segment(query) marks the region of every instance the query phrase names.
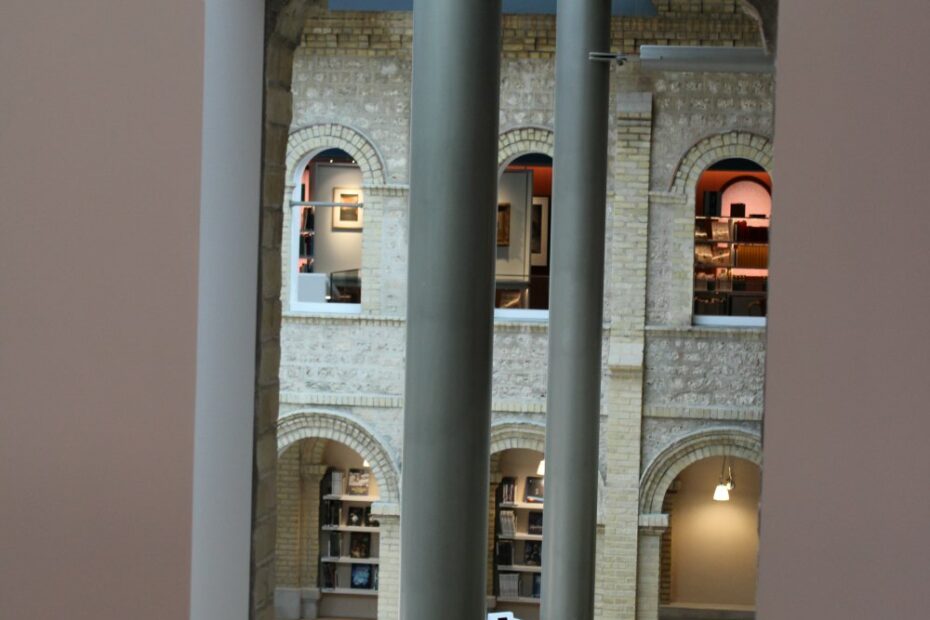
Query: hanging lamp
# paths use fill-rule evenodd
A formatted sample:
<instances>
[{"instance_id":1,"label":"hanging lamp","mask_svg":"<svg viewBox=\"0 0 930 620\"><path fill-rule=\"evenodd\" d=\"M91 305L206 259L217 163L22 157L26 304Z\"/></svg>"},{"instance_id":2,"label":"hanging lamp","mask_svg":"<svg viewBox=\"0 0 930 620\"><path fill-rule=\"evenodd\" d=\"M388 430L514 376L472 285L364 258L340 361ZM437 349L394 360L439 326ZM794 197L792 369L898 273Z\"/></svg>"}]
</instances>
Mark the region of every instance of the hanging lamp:
<instances>
[{"instance_id":1,"label":"hanging lamp","mask_svg":"<svg viewBox=\"0 0 930 620\"><path fill-rule=\"evenodd\" d=\"M724 456L719 479L713 495L713 500L722 502L729 501L730 497L729 492L735 488L735 484L732 473L732 468L727 456Z\"/></svg>"}]
</instances>

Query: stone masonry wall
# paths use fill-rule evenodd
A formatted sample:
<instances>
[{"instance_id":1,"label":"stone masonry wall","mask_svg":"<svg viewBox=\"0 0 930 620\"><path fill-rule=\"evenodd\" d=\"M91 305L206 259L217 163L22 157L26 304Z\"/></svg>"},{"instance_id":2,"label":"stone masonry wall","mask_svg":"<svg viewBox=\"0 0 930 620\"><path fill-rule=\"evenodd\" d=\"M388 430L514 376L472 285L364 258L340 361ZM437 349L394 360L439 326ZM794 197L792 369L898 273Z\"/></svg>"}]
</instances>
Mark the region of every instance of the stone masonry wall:
<instances>
[{"instance_id":1,"label":"stone masonry wall","mask_svg":"<svg viewBox=\"0 0 930 620\"><path fill-rule=\"evenodd\" d=\"M655 17L613 17L612 24L612 49L631 54L636 53L640 45L690 45L761 46L759 24L738 8L737 0L702 0L679 1L657 0L659 15ZM329 12L319 3L309 17L302 44L319 56L370 56L409 55L412 44L412 14L408 12ZM503 15L502 47L503 57L553 58L555 51L555 15L516 15Z\"/></svg>"},{"instance_id":2,"label":"stone masonry wall","mask_svg":"<svg viewBox=\"0 0 930 620\"><path fill-rule=\"evenodd\" d=\"M711 330L690 327L690 272L683 268L692 251L693 219L679 197L665 196L681 158L703 137L735 130L771 136L773 82L770 76L691 73L644 75L635 60L612 71L601 449L605 520L598 532L597 619L630 620L637 616L637 584L658 584L658 568L644 580L637 573L637 554L659 543L642 537L637 506L640 474L668 443L712 425L759 430L764 359L763 330ZM293 53L293 105L289 133L323 123L350 127L371 144L383 167L385 185L368 189L363 247L364 284L361 316L306 315L289 312L285 292L280 333L279 418L319 411L353 420L376 436L397 471L401 470L405 338L408 152L412 24L410 13L331 13L314 0ZM500 132L520 128L553 128L555 16L504 16ZM630 54L646 43L731 46L760 45L758 25L738 8L739 0L656 0L658 17L613 19L613 48ZM492 424L544 424L548 339L546 323L498 321L495 325ZM388 512L382 520L382 567L378 619L396 619L400 575L385 564L398 562L400 516ZM278 540L278 585L312 586L295 566L291 537ZM285 249L276 269L286 287L291 272L287 258L289 219L268 209L269 220L283 235L267 246ZM279 519L291 518L290 498L278 493ZM282 177L274 186L284 196L283 166L269 172ZM292 479L287 461L278 464L281 480ZM650 559L638 568L653 571ZM652 614L649 604L640 613Z\"/></svg>"}]
</instances>

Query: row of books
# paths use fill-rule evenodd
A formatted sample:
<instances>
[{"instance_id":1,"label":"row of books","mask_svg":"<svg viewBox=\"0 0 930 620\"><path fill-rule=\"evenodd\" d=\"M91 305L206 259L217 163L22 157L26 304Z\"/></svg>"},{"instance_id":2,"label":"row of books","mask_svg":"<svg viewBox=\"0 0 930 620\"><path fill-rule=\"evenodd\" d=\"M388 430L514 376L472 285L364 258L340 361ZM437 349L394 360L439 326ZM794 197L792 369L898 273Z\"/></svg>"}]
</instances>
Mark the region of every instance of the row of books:
<instances>
[{"instance_id":1,"label":"row of books","mask_svg":"<svg viewBox=\"0 0 930 620\"><path fill-rule=\"evenodd\" d=\"M540 598L541 594L541 574L536 573L531 575L527 575L527 579L521 579L520 573L500 573L498 576L499 596L509 598L525 597L530 598Z\"/></svg>"},{"instance_id":2,"label":"row of books","mask_svg":"<svg viewBox=\"0 0 930 620\"><path fill-rule=\"evenodd\" d=\"M321 525L326 526L341 526L343 525L355 527L378 527L380 523L376 520L371 518L371 510L370 506L349 506L347 510L347 517L344 523L342 519L344 506L342 501L336 500L328 500L323 502L321 510Z\"/></svg>"},{"instance_id":3,"label":"row of books","mask_svg":"<svg viewBox=\"0 0 930 620\"><path fill-rule=\"evenodd\" d=\"M303 209L303 214L301 220L301 231L313 231L315 226L315 211L313 207L307 207Z\"/></svg>"},{"instance_id":4,"label":"row of books","mask_svg":"<svg viewBox=\"0 0 930 620\"><path fill-rule=\"evenodd\" d=\"M499 533L502 538L512 538L515 536L517 529L516 515L514 511L509 509L500 510L499 517Z\"/></svg>"},{"instance_id":5,"label":"row of books","mask_svg":"<svg viewBox=\"0 0 930 620\"><path fill-rule=\"evenodd\" d=\"M354 558L371 558L371 534L366 532L351 532L349 540L348 556ZM327 541L324 557L342 557L345 550L343 546L343 535L338 532L330 532Z\"/></svg>"},{"instance_id":6,"label":"row of books","mask_svg":"<svg viewBox=\"0 0 930 620\"><path fill-rule=\"evenodd\" d=\"M750 226L748 221L739 221L734 224L729 221L715 220L699 221L695 228L695 236L696 240L725 242L730 241L749 243L769 243L769 228L765 226Z\"/></svg>"},{"instance_id":7,"label":"row of books","mask_svg":"<svg viewBox=\"0 0 930 620\"><path fill-rule=\"evenodd\" d=\"M301 258L314 256L314 235L301 235L299 238L299 255Z\"/></svg>"},{"instance_id":8,"label":"row of books","mask_svg":"<svg viewBox=\"0 0 930 620\"><path fill-rule=\"evenodd\" d=\"M507 509L502 509L499 514L499 537L504 538L514 538L517 533L517 520L515 510ZM543 513L535 510L527 515L527 533L534 535L543 535Z\"/></svg>"},{"instance_id":9,"label":"row of books","mask_svg":"<svg viewBox=\"0 0 930 620\"><path fill-rule=\"evenodd\" d=\"M527 476L524 487L524 497L523 501L531 503L542 503L544 500L544 478L539 476ZM513 477L504 477L499 485L501 502L516 502L516 490L517 478Z\"/></svg>"},{"instance_id":10,"label":"row of books","mask_svg":"<svg viewBox=\"0 0 930 620\"><path fill-rule=\"evenodd\" d=\"M727 275L730 271L726 270L720 274L699 272L695 274L694 291L723 292L741 291L752 292L765 292L767 288L767 276L752 277L739 275L731 277Z\"/></svg>"},{"instance_id":11,"label":"row of books","mask_svg":"<svg viewBox=\"0 0 930 620\"><path fill-rule=\"evenodd\" d=\"M496 563L500 566L511 566L517 563L516 561L515 545L513 541L502 540L497 542L495 555ZM525 541L523 544L523 553L522 564L528 566L542 566L542 543L539 541Z\"/></svg>"},{"instance_id":12,"label":"row of books","mask_svg":"<svg viewBox=\"0 0 930 620\"><path fill-rule=\"evenodd\" d=\"M335 495L346 495L365 496L369 495L370 485L370 472L366 469L351 468L346 472L335 469L330 469L324 478L322 486L324 494Z\"/></svg>"},{"instance_id":13,"label":"row of books","mask_svg":"<svg viewBox=\"0 0 930 620\"><path fill-rule=\"evenodd\" d=\"M719 267L756 268L765 269L768 265L768 246L733 246L732 251L730 247L720 247L709 245L695 244L695 261L700 265Z\"/></svg>"},{"instance_id":14,"label":"row of books","mask_svg":"<svg viewBox=\"0 0 930 620\"><path fill-rule=\"evenodd\" d=\"M378 590L378 565L368 564L354 564L350 566L348 587L356 589ZM324 589L332 589L346 586L343 580L344 576L340 570L338 565L330 563L321 563L320 586Z\"/></svg>"}]
</instances>

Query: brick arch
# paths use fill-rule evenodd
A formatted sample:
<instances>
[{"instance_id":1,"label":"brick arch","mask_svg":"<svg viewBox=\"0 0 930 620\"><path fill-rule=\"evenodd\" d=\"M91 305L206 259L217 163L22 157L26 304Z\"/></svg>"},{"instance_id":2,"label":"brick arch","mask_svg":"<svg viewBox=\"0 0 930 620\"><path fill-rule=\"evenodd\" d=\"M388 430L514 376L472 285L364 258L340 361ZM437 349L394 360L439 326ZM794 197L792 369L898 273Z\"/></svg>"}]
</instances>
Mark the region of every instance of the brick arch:
<instances>
[{"instance_id":1,"label":"brick arch","mask_svg":"<svg viewBox=\"0 0 930 620\"><path fill-rule=\"evenodd\" d=\"M280 418L277 425L277 445L279 457L290 446L303 439L323 439L335 441L346 445L368 461L381 491L380 503L399 504L399 472L384 444L376 434L360 421L346 414L331 412L311 411L297 413Z\"/></svg>"},{"instance_id":2,"label":"brick arch","mask_svg":"<svg viewBox=\"0 0 930 620\"><path fill-rule=\"evenodd\" d=\"M509 449L527 449L545 453L545 441L546 431L544 425L530 422L504 422L496 425L492 425L490 446L491 462L491 471L496 471L500 453ZM605 503L606 485L602 474L598 471L597 480L597 522L599 526L606 522L606 507Z\"/></svg>"},{"instance_id":3,"label":"brick arch","mask_svg":"<svg viewBox=\"0 0 930 620\"><path fill-rule=\"evenodd\" d=\"M332 123L326 123L307 126L294 131L289 135L285 162L286 170L285 185L291 187L298 172L298 164L317 151L333 148L341 149L353 157L361 170L364 185L384 185L387 177L384 159L371 140L360 131L349 126Z\"/></svg>"},{"instance_id":4,"label":"brick arch","mask_svg":"<svg viewBox=\"0 0 930 620\"><path fill-rule=\"evenodd\" d=\"M748 460L761 467L762 462L761 441L759 434L740 428L714 428L693 433L674 441L657 455L645 470L640 483L640 514L660 514L665 495L674 478L688 466L698 461L717 456L728 456Z\"/></svg>"},{"instance_id":5,"label":"brick arch","mask_svg":"<svg viewBox=\"0 0 930 620\"><path fill-rule=\"evenodd\" d=\"M705 137L690 148L679 163L670 188L671 193L692 194L702 173L709 167L715 163L728 158L741 158L751 160L770 172L772 163L772 144L768 138L754 133L742 131L734 131Z\"/></svg>"},{"instance_id":6,"label":"brick arch","mask_svg":"<svg viewBox=\"0 0 930 620\"><path fill-rule=\"evenodd\" d=\"M545 453L545 425L527 422L507 422L492 426L490 438L490 454L494 455L508 449L527 449Z\"/></svg>"},{"instance_id":7,"label":"brick arch","mask_svg":"<svg viewBox=\"0 0 930 620\"><path fill-rule=\"evenodd\" d=\"M525 126L511 129L502 133L499 137L498 169L501 170L512 161L522 155L533 153L541 153L554 158L554 134L552 130L544 127L534 126Z\"/></svg>"}]
</instances>

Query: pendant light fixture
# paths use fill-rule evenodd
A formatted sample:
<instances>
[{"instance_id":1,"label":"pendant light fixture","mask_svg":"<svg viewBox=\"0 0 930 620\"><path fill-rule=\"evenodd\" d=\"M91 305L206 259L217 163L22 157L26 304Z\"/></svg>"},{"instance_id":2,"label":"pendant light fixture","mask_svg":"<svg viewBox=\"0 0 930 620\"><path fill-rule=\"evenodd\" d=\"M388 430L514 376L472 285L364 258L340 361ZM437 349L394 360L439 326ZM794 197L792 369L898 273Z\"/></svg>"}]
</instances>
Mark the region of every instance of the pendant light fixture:
<instances>
[{"instance_id":1,"label":"pendant light fixture","mask_svg":"<svg viewBox=\"0 0 930 620\"><path fill-rule=\"evenodd\" d=\"M540 476L545 476L545 460L544 458L540 460L536 473Z\"/></svg>"},{"instance_id":2,"label":"pendant light fixture","mask_svg":"<svg viewBox=\"0 0 930 620\"><path fill-rule=\"evenodd\" d=\"M727 456L724 456L719 479L713 495L713 501L729 501L730 497L729 492L735 488L735 484L732 473L732 468Z\"/></svg>"}]
</instances>

